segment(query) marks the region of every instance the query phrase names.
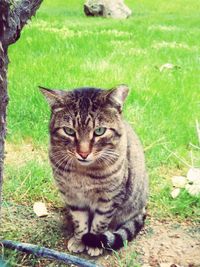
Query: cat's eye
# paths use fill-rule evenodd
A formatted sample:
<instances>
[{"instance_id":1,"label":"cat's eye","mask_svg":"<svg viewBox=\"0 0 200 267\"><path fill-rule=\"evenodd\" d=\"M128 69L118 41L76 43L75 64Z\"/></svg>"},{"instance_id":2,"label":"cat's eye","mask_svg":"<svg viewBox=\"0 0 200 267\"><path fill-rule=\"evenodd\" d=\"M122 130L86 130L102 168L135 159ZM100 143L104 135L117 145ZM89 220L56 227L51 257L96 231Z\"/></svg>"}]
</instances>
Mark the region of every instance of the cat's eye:
<instances>
[{"instance_id":1,"label":"cat's eye","mask_svg":"<svg viewBox=\"0 0 200 267\"><path fill-rule=\"evenodd\" d=\"M104 134L106 132L106 128L104 127L98 127L100 128L96 128L94 132L94 133L96 136L100 136Z\"/></svg>"},{"instance_id":2,"label":"cat's eye","mask_svg":"<svg viewBox=\"0 0 200 267\"><path fill-rule=\"evenodd\" d=\"M65 127L63 128L65 133L70 136L75 136L75 132L72 128L68 127Z\"/></svg>"}]
</instances>

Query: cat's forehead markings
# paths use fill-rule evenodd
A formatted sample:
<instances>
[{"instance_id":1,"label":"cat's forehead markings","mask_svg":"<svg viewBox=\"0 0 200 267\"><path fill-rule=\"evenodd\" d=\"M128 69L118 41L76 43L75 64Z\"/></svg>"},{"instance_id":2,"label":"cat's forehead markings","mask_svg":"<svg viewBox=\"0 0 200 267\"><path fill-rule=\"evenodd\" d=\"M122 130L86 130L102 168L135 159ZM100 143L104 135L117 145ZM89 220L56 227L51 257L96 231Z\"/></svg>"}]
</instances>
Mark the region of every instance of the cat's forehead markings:
<instances>
[{"instance_id":1,"label":"cat's forehead markings","mask_svg":"<svg viewBox=\"0 0 200 267\"><path fill-rule=\"evenodd\" d=\"M90 121L91 121L91 116L88 116L87 121L86 119L85 125L88 126Z\"/></svg>"},{"instance_id":2,"label":"cat's forehead markings","mask_svg":"<svg viewBox=\"0 0 200 267\"><path fill-rule=\"evenodd\" d=\"M76 127L80 127L81 125L80 113L78 113L76 117Z\"/></svg>"},{"instance_id":3,"label":"cat's forehead markings","mask_svg":"<svg viewBox=\"0 0 200 267\"><path fill-rule=\"evenodd\" d=\"M79 127L83 129L84 128L92 128L93 126L93 121L92 117L89 113L83 118L80 113L78 113L75 120L76 124L75 122L75 127Z\"/></svg>"}]
</instances>

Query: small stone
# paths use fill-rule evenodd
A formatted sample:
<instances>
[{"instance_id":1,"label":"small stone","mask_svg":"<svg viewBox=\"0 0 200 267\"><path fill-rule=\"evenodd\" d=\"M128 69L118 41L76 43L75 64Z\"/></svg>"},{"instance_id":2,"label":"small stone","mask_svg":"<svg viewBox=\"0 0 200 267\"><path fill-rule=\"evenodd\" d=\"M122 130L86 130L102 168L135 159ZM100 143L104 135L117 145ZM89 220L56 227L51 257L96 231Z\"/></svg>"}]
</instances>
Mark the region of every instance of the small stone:
<instances>
[{"instance_id":1,"label":"small stone","mask_svg":"<svg viewBox=\"0 0 200 267\"><path fill-rule=\"evenodd\" d=\"M38 217L43 217L48 216L47 208L46 207L45 203L41 202L35 202L33 206L33 209L35 213Z\"/></svg>"},{"instance_id":2,"label":"small stone","mask_svg":"<svg viewBox=\"0 0 200 267\"><path fill-rule=\"evenodd\" d=\"M180 188L184 188L187 182L187 181L186 177L182 176L173 176L172 179L172 183L174 187Z\"/></svg>"},{"instance_id":3,"label":"small stone","mask_svg":"<svg viewBox=\"0 0 200 267\"><path fill-rule=\"evenodd\" d=\"M173 199L177 198L180 193L180 188L175 188L171 193L171 195Z\"/></svg>"},{"instance_id":4,"label":"small stone","mask_svg":"<svg viewBox=\"0 0 200 267\"><path fill-rule=\"evenodd\" d=\"M129 17L132 13L132 11L125 5L124 0L111 0L113 1L107 0L87 0L84 5L84 11L87 16L99 16L115 18L120 19L124 19Z\"/></svg>"}]
</instances>

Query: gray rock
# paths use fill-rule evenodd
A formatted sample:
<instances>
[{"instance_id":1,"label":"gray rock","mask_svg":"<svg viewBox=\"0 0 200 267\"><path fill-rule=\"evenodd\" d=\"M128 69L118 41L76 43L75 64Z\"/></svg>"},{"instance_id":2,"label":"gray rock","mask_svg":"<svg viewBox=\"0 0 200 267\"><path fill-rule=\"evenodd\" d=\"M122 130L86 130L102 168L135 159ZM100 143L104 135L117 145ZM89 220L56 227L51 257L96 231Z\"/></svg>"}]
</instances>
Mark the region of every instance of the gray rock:
<instances>
[{"instance_id":1,"label":"gray rock","mask_svg":"<svg viewBox=\"0 0 200 267\"><path fill-rule=\"evenodd\" d=\"M87 0L84 5L84 11L87 16L98 16L109 17L119 19L124 19L129 17L132 13L132 11L125 5L123 0Z\"/></svg>"}]
</instances>

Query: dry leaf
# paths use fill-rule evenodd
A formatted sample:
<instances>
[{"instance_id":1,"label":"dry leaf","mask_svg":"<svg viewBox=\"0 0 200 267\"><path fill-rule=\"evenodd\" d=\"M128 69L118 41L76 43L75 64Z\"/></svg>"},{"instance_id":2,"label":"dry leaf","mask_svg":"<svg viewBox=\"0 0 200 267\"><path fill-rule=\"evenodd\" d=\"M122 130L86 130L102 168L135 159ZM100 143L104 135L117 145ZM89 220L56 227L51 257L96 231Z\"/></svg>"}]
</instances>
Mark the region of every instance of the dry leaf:
<instances>
[{"instance_id":1,"label":"dry leaf","mask_svg":"<svg viewBox=\"0 0 200 267\"><path fill-rule=\"evenodd\" d=\"M189 194L193 196L197 196L200 195L200 184L196 183L192 183L194 184L187 184L185 188Z\"/></svg>"},{"instance_id":2,"label":"dry leaf","mask_svg":"<svg viewBox=\"0 0 200 267\"><path fill-rule=\"evenodd\" d=\"M187 181L186 177L182 176L173 176L172 179L172 183L174 187L180 188L184 188L187 182Z\"/></svg>"},{"instance_id":3,"label":"dry leaf","mask_svg":"<svg viewBox=\"0 0 200 267\"><path fill-rule=\"evenodd\" d=\"M200 195L200 169L198 168L190 168L187 174L188 183L185 187L189 194L193 196L197 196Z\"/></svg>"},{"instance_id":4,"label":"dry leaf","mask_svg":"<svg viewBox=\"0 0 200 267\"><path fill-rule=\"evenodd\" d=\"M173 199L177 198L180 193L180 188L175 188L171 193L172 198L175 198Z\"/></svg>"},{"instance_id":5,"label":"dry leaf","mask_svg":"<svg viewBox=\"0 0 200 267\"><path fill-rule=\"evenodd\" d=\"M38 217L41 217L48 216L47 208L46 207L45 203L41 202L35 202L33 206L33 209L35 213Z\"/></svg>"},{"instance_id":6,"label":"dry leaf","mask_svg":"<svg viewBox=\"0 0 200 267\"><path fill-rule=\"evenodd\" d=\"M187 177L190 182L195 182L199 181L200 183L200 169L198 168L190 168L187 174Z\"/></svg>"}]
</instances>

